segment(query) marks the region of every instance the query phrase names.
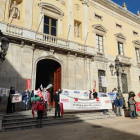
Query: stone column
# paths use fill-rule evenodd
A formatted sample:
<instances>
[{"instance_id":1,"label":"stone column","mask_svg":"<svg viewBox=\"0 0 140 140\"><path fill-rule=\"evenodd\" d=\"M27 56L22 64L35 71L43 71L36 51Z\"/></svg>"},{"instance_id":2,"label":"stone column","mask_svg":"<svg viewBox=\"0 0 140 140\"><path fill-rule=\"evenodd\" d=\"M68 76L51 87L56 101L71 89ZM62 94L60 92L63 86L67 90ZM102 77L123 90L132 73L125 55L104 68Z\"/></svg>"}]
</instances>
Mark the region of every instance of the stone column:
<instances>
[{"instance_id":1,"label":"stone column","mask_svg":"<svg viewBox=\"0 0 140 140\"><path fill-rule=\"evenodd\" d=\"M73 0L68 0L68 30L69 34L68 38L69 40L73 40L73 33L74 35L73 30L73 25L74 27L73 22ZM69 31L70 28L70 33Z\"/></svg>"},{"instance_id":2,"label":"stone column","mask_svg":"<svg viewBox=\"0 0 140 140\"><path fill-rule=\"evenodd\" d=\"M25 11L25 28L32 29L32 25L33 11L33 0L26 0Z\"/></svg>"},{"instance_id":3,"label":"stone column","mask_svg":"<svg viewBox=\"0 0 140 140\"><path fill-rule=\"evenodd\" d=\"M88 34L89 32L89 26L88 13L88 6L90 6L86 3L83 3L84 19L84 36L87 46L89 42L89 39Z\"/></svg>"},{"instance_id":4,"label":"stone column","mask_svg":"<svg viewBox=\"0 0 140 140\"><path fill-rule=\"evenodd\" d=\"M6 1L8 0L1 0L0 3L0 21L4 21L5 11L6 5Z\"/></svg>"}]
</instances>

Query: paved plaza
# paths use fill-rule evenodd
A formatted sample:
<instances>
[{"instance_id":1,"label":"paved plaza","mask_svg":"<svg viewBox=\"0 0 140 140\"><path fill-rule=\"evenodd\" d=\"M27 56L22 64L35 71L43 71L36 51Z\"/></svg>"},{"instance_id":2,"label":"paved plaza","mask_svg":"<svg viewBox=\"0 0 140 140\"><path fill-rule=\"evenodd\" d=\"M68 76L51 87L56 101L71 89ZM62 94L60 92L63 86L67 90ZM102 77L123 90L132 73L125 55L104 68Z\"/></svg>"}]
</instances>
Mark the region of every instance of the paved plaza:
<instances>
[{"instance_id":1,"label":"paved plaza","mask_svg":"<svg viewBox=\"0 0 140 140\"><path fill-rule=\"evenodd\" d=\"M80 123L68 124L64 125L50 126L38 129L30 129L13 131L5 132L0 133L0 140L47 140L94 140L140 140L140 118L136 119L125 118L121 117L118 117L114 119L105 119L99 120L85 121Z\"/></svg>"}]
</instances>

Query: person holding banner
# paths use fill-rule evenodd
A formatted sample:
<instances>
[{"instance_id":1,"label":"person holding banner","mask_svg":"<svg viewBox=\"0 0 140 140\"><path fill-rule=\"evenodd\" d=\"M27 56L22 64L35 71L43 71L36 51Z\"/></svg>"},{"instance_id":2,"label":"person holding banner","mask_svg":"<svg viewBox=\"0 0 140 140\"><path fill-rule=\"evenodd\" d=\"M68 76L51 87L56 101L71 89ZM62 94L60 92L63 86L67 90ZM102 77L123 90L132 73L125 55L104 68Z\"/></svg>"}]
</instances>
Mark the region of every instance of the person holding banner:
<instances>
[{"instance_id":1,"label":"person holding banner","mask_svg":"<svg viewBox=\"0 0 140 140\"><path fill-rule=\"evenodd\" d=\"M47 105L47 96L48 92L45 87L42 92L42 94L45 100L45 114L47 117L47 111L46 113Z\"/></svg>"},{"instance_id":2,"label":"person holding banner","mask_svg":"<svg viewBox=\"0 0 140 140\"><path fill-rule=\"evenodd\" d=\"M42 129L42 121L43 113L45 113L45 103L43 97L40 97L40 99L37 103L36 108L38 117L37 118L37 124L39 129L39 120L40 122L40 126Z\"/></svg>"},{"instance_id":3,"label":"person holding banner","mask_svg":"<svg viewBox=\"0 0 140 140\"><path fill-rule=\"evenodd\" d=\"M12 98L13 96L11 95L15 94L15 91L13 85L10 90L9 96L10 98L10 113L12 113L12 109L13 107L13 112L15 112L15 103L12 103Z\"/></svg>"},{"instance_id":4,"label":"person holding banner","mask_svg":"<svg viewBox=\"0 0 140 140\"><path fill-rule=\"evenodd\" d=\"M60 109L59 96L58 90L56 90L55 93L54 97L55 105L55 119L57 115L57 111L58 112L58 116L60 119Z\"/></svg>"},{"instance_id":5,"label":"person holding banner","mask_svg":"<svg viewBox=\"0 0 140 140\"><path fill-rule=\"evenodd\" d=\"M109 111L106 109L104 109L104 114L107 115L109 114L107 112ZM103 97L107 97L107 92L105 92L103 96Z\"/></svg>"},{"instance_id":6,"label":"person holding banner","mask_svg":"<svg viewBox=\"0 0 140 140\"><path fill-rule=\"evenodd\" d=\"M27 94L29 94L27 88L24 93L23 91L22 98L22 109L21 109L23 112L24 103L25 105L25 112L27 110L27 106L28 100L29 95Z\"/></svg>"}]
</instances>

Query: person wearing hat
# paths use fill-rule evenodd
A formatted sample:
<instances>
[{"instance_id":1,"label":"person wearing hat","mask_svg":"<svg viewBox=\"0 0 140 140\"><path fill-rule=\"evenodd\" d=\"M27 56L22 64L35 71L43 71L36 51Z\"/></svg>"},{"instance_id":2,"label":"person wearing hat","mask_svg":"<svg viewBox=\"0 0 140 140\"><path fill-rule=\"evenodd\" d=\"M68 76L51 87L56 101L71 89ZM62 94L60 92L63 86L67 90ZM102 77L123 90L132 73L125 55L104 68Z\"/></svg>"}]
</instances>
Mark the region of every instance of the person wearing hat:
<instances>
[{"instance_id":1,"label":"person wearing hat","mask_svg":"<svg viewBox=\"0 0 140 140\"><path fill-rule=\"evenodd\" d=\"M134 97L130 97L129 99L130 113L131 119L137 118L136 115L135 107L136 101L135 103Z\"/></svg>"},{"instance_id":2,"label":"person wearing hat","mask_svg":"<svg viewBox=\"0 0 140 140\"><path fill-rule=\"evenodd\" d=\"M119 116L119 115L122 116L121 110L123 105L122 101L119 97L119 96L118 94L114 102L116 107L116 115Z\"/></svg>"}]
</instances>

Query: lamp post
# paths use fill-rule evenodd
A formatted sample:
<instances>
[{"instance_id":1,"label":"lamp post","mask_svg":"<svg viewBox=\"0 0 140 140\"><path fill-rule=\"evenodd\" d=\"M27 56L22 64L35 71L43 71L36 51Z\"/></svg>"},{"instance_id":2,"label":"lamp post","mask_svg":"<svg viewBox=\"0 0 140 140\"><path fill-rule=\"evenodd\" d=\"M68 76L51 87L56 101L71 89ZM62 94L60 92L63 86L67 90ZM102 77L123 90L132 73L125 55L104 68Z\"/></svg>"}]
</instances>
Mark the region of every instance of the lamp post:
<instances>
[{"instance_id":1,"label":"lamp post","mask_svg":"<svg viewBox=\"0 0 140 140\"><path fill-rule=\"evenodd\" d=\"M119 60L117 57L115 60L115 70L116 70L114 73L114 65L112 64L108 67L110 67L111 75L114 76L116 75L117 76L118 90L118 94L121 99L122 99L123 103L123 107L125 108L124 103L124 98L122 94L121 93L120 85L119 76L121 72L119 72L120 68L121 65L122 74L123 72L124 74L125 69L125 65L123 64L120 65Z\"/></svg>"},{"instance_id":2,"label":"lamp post","mask_svg":"<svg viewBox=\"0 0 140 140\"><path fill-rule=\"evenodd\" d=\"M1 31L0 29L0 38L1 46L0 59L2 62L5 60L5 57L7 53L7 51L9 47L9 40L5 37L4 36L2 32Z\"/></svg>"}]
</instances>

